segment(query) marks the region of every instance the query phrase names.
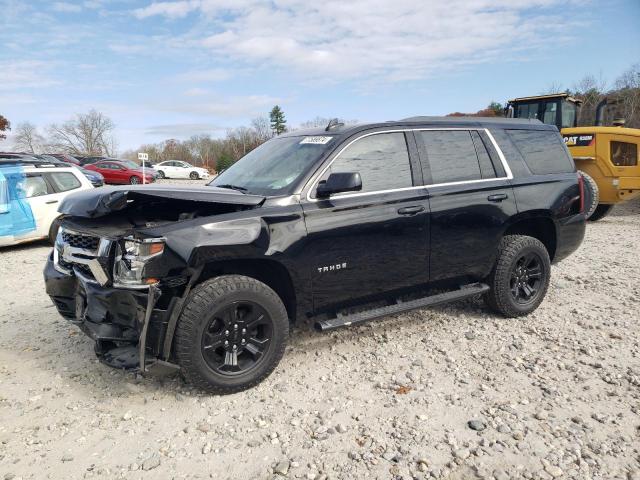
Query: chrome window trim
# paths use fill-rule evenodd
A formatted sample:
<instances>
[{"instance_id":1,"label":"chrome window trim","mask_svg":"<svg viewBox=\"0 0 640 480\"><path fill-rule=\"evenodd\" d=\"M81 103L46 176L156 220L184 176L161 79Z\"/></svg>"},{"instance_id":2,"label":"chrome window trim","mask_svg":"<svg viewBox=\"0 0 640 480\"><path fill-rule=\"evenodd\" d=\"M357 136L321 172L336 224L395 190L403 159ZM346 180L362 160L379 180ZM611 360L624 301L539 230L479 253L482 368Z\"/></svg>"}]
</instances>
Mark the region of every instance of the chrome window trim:
<instances>
[{"instance_id":1,"label":"chrome window trim","mask_svg":"<svg viewBox=\"0 0 640 480\"><path fill-rule=\"evenodd\" d=\"M318 202L319 199L311 197L311 193L316 189L321 178L339 156L352 144L361 139L369 136L388 133L430 131L484 131L491 142L496 151L507 176L493 178L459 181L416 186L366 192L347 194L342 195L338 193L334 198L349 198L377 194L424 189L434 187L462 185L513 179L513 175L509 165L501 149L488 128L478 127L436 127L434 128L412 128L383 130L368 133L358 136L342 147L329 163L323 168L319 174L310 179L301 191L302 191L310 184L306 197L307 202Z\"/></svg>"}]
</instances>

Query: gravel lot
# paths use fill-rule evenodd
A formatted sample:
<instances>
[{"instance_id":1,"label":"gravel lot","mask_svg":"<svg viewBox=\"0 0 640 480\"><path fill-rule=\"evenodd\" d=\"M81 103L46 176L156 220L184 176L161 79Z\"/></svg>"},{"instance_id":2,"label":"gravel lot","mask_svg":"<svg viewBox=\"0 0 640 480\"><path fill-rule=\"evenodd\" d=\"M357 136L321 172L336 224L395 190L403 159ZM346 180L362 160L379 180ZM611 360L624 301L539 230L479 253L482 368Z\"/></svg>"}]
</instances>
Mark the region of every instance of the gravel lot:
<instances>
[{"instance_id":1,"label":"gravel lot","mask_svg":"<svg viewBox=\"0 0 640 480\"><path fill-rule=\"evenodd\" d=\"M506 479L519 478L640 479L640 231L640 201L617 207L609 218L589 225L585 242L577 253L553 268L551 288L542 306L534 314L519 320L498 318L487 311L479 300L409 313L328 334L318 334L305 327L296 328L284 359L270 379L251 391L224 397L211 397L189 388L178 378L145 378L111 369L96 362L91 341L58 315L45 293L41 270L50 247L41 243L0 250L0 479L105 478L331 479L392 478Z\"/></svg>"}]
</instances>

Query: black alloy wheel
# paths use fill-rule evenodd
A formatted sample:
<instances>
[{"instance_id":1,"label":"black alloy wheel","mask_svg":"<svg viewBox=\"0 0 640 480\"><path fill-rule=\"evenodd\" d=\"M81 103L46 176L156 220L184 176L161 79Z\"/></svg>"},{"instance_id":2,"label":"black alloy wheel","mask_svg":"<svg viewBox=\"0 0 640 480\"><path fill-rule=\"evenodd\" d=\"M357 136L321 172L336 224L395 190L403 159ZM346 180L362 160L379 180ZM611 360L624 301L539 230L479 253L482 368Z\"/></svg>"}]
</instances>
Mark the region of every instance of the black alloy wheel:
<instances>
[{"instance_id":1,"label":"black alloy wheel","mask_svg":"<svg viewBox=\"0 0 640 480\"><path fill-rule=\"evenodd\" d=\"M486 280L491 290L485 294L485 299L491 308L506 317L517 317L529 314L535 310L543 300L549 287L551 267L549 254L544 244L538 239L524 235L505 235L499 243L497 258L492 272Z\"/></svg>"},{"instance_id":2,"label":"black alloy wheel","mask_svg":"<svg viewBox=\"0 0 640 480\"><path fill-rule=\"evenodd\" d=\"M518 303L524 305L534 302L541 291L541 287L545 273L543 261L536 252L530 251L520 257L515 263L512 270L510 286L512 298Z\"/></svg>"},{"instance_id":3,"label":"black alloy wheel","mask_svg":"<svg viewBox=\"0 0 640 480\"><path fill-rule=\"evenodd\" d=\"M212 314L202 334L201 351L206 364L214 371L222 375L234 376L246 373L250 370L257 367L270 348L274 325L272 319L264 308L252 301L236 301L222 307Z\"/></svg>"},{"instance_id":4,"label":"black alloy wheel","mask_svg":"<svg viewBox=\"0 0 640 480\"><path fill-rule=\"evenodd\" d=\"M222 275L207 280L194 287L187 298L176 328L174 348L175 358L186 380L201 389L215 394L228 394L238 392L256 385L268 377L275 368L284 354L289 334L289 317L281 298L270 287L254 278L240 275Z\"/></svg>"}]
</instances>

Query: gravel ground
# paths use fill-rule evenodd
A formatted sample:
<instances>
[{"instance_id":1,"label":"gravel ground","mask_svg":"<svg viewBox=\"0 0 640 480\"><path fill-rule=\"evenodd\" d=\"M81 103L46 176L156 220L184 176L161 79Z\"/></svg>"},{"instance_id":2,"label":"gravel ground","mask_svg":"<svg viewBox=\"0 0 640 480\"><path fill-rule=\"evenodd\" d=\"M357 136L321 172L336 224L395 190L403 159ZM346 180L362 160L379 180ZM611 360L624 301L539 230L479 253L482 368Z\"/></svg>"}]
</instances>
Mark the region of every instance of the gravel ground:
<instances>
[{"instance_id":1,"label":"gravel ground","mask_svg":"<svg viewBox=\"0 0 640 480\"><path fill-rule=\"evenodd\" d=\"M253 390L225 397L211 397L192 389L178 378L147 378L113 370L96 362L91 341L59 316L44 293L41 269L50 248L42 243L0 250L0 434L0 479L85 478L351 479L374 478L514 479L519 478L640 479L640 307L640 201L617 207L609 218L589 225L582 249L553 269L551 286L544 304L532 315L515 321L490 314L478 300L408 313L328 334L313 333L306 327L296 328L282 363L270 378Z\"/></svg>"}]
</instances>

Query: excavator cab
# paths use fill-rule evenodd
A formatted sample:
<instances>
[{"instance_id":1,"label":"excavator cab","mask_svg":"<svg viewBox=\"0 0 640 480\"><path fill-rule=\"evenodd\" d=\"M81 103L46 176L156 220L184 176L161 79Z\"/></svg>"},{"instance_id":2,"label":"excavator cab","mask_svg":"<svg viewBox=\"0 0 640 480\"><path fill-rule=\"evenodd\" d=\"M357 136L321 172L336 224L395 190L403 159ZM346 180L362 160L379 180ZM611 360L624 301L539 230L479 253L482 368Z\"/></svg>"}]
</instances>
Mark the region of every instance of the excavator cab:
<instances>
[{"instance_id":1,"label":"excavator cab","mask_svg":"<svg viewBox=\"0 0 640 480\"><path fill-rule=\"evenodd\" d=\"M556 94L516 98L509 101L506 110L506 116L512 118L520 118L537 119L546 124L554 125L559 129L577 127L578 111L582 103L581 100L575 98L566 93L558 93Z\"/></svg>"}]
</instances>

